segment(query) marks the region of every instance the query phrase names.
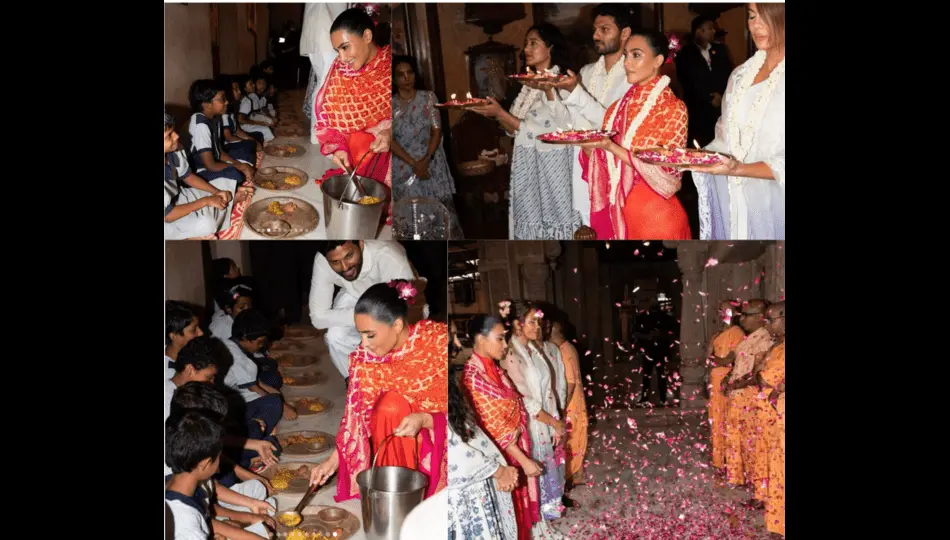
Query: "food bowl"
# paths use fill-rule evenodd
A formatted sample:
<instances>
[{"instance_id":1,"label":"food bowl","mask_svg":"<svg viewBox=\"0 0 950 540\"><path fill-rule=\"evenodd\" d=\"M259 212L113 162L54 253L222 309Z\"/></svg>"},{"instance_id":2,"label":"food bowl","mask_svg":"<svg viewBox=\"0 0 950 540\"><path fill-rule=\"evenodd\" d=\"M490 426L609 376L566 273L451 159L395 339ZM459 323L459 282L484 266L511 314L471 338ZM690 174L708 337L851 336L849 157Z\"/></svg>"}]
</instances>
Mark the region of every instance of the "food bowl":
<instances>
[{"instance_id":1,"label":"food bowl","mask_svg":"<svg viewBox=\"0 0 950 540\"><path fill-rule=\"evenodd\" d=\"M323 521L329 523L337 523L345 519L348 515L347 511L340 508L325 508L317 513L317 517Z\"/></svg>"}]
</instances>

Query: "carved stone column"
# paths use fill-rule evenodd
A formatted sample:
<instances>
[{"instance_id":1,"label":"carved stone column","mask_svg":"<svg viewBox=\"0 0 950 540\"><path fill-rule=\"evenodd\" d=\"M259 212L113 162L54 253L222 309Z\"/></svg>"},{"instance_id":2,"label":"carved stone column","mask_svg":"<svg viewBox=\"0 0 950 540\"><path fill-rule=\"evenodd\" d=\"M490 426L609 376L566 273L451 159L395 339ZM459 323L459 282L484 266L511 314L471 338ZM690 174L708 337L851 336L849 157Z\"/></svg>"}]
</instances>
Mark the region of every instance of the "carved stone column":
<instances>
[{"instance_id":1,"label":"carved stone column","mask_svg":"<svg viewBox=\"0 0 950 540\"><path fill-rule=\"evenodd\" d=\"M486 313L497 314L497 305L503 298L518 298L516 267L509 256L509 247L505 241L479 241L479 261L478 266L484 301L481 307Z\"/></svg>"},{"instance_id":2,"label":"carved stone column","mask_svg":"<svg viewBox=\"0 0 950 540\"><path fill-rule=\"evenodd\" d=\"M538 241L513 242L515 259L519 272L521 293L520 297L526 300L543 301L547 300L548 285L551 275L545 251L545 242Z\"/></svg>"},{"instance_id":3,"label":"carved stone column","mask_svg":"<svg viewBox=\"0 0 950 540\"><path fill-rule=\"evenodd\" d=\"M682 274L683 294L680 337L680 353L681 361L680 376L682 380L680 391L680 404L682 408L697 409L706 407L705 386L705 372L704 358L708 337L704 321L709 300L705 297L703 274L708 256L706 243L696 242L665 242L665 246L677 249L677 262Z\"/></svg>"}]
</instances>

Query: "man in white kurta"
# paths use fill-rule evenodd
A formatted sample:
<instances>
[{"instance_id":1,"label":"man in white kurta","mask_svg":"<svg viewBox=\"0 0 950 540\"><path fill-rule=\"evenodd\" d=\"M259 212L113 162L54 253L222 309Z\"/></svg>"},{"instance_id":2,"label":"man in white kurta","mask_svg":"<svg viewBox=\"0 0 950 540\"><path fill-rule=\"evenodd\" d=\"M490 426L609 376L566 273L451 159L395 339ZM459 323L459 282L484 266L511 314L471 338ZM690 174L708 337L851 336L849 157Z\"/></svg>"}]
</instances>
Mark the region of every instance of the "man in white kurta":
<instances>
[{"instance_id":1,"label":"man in white kurta","mask_svg":"<svg viewBox=\"0 0 950 540\"><path fill-rule=\"evenodd\" d=\"M595 9L594 29L593 38L596 51L601 55L597 62L581 67L580 78L571 77L555 86L571 93L563 102L571 115L572 128L580 130L600 129L604 121L605 113L610 104L622 98L632 85L627 81L622 58L623 44L632 32L631 21L623 4L602 4ZM584 225L590 226L590 194L588 183L583 180L579 157L580 148L575 146L573 151L572 178L573 208L581 214Z\"/></svg>"},{"instance_id":2,"label":"man in white kurta","mask_svg":"<svg viewBox=\"0 0 950 540\"><path fill-rule=\"evenodd\" d=\"M342 243L330 241L329 250L317 254L315 258L309 302L310 315L313 326L318 329L328 329L325 338L332 361L344 378L348 377L348 355L359 346L361 337L354 324L354 308L361 295L371 286L397 279L414 280L414 274L403 247L398 242L366 240L357 242L347 241ZM334 299L334 285L342 288Z\"/></svg>"}]
</instances>

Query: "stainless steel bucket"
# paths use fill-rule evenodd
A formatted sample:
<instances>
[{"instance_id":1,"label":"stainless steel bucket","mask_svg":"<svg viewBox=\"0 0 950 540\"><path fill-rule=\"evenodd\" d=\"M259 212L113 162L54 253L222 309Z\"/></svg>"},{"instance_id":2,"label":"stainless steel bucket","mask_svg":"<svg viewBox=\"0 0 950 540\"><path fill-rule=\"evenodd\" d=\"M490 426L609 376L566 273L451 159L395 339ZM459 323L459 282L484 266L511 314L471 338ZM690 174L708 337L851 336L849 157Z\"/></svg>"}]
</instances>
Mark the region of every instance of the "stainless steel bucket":
<instances>
[{"instance_id":1,"label":"stainless steel bucket","mask_svg":"<svg viewBox=\"0 0 950 540\"><path fill-rule=\"evenodd\" d=\"M383 211L390 199L390 189L383 184L367 177L355 176L354 180L359 181L368 195L380 198L381 202L370 205L361 205L355 202L359 197L357 189L349 179L348 173L329 177L320 186L323 196L323 207L328 239L345 240L376 239L379 230Z\"/></svg>"},{"instance_id":2,"label":"stainless steel bucket","mask_svg":"<svg viewBox=\"0 0 950 540\"><path fill-rule=\"evenodd\" d=\"M421 472L407 468L394 466L376 467L375 464L380 450L393 435L389 435L378 447L371 468L356 475L360 493L363 527L367 540L399 540L399 534L405 517L424 499L429 479Z\"/></svg>"}]
</instances>

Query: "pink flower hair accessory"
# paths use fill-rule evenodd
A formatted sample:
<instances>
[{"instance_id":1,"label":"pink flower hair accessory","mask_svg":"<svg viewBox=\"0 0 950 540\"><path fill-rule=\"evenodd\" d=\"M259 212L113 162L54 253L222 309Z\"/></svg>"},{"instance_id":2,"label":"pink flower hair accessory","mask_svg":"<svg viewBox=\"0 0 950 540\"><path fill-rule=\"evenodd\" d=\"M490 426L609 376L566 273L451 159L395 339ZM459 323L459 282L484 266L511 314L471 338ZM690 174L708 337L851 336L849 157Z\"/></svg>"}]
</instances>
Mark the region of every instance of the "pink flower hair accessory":
<instances>
[{"instance_id":1,"label":"pink flower hair accessory","mask_svg":"<svg viewBox=\"0 0 950 540\"><path fill-rule=\"evenodd\" d=\"M417 295L417 291L410 281L399 280L393 280L388 283L388 286L395 288L398 292L399 298L407 302L407 304L412 305L415 303L415 296Z\"/></svg>"}]
</instances>

